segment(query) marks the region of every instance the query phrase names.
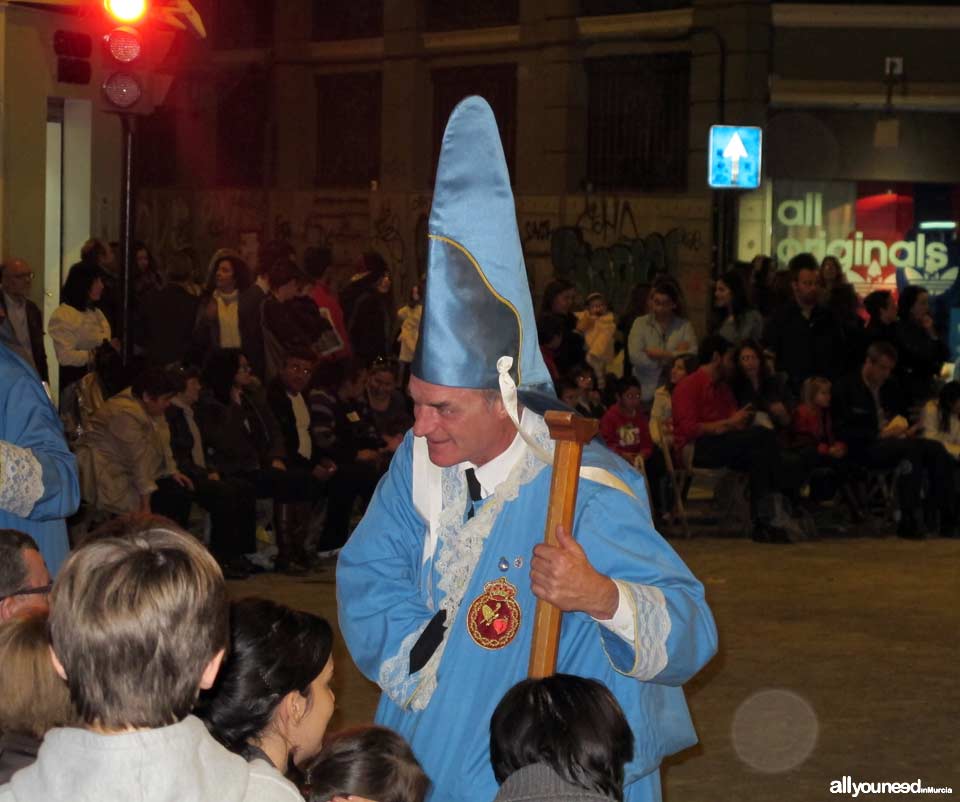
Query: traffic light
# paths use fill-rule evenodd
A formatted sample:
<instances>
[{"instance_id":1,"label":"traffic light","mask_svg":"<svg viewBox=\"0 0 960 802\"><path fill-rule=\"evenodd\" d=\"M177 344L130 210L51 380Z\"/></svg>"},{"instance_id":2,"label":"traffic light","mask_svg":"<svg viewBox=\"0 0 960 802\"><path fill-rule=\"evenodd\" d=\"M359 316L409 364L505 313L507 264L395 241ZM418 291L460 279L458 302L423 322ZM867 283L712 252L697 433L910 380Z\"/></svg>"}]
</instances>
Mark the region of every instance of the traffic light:
<instances>
[{"instance_id":1,"label":"traffic light","mask_svg":"<svg viewBox=\"0 0 960 802\"><path fill-rule=\"evenodd\" d=\"M139 114L149 114L161 103L172 80L172 76L157 73L158 67L172 44L173 33L153 17L153 10L146 0L104 0L109 30L103 37L104 55L103 79L101 87L107 108L112 111Z\"/></svg>"}]
</instances>

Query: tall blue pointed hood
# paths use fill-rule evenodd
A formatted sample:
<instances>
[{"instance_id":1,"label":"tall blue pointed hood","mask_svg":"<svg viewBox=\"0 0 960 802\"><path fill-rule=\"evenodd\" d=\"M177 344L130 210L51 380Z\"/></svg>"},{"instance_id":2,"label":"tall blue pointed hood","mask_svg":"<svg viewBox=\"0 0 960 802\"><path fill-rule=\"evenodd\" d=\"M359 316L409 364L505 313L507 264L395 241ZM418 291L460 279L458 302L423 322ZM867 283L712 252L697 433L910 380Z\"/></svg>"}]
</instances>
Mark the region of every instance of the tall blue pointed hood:
<instances>
[{"instance_id":1,"label":"tall blue pointed hood","mask_svg":"<svg viewBox=\"0 0 960 802\"><path fill-rule=\"evenodd\" d=\"M551 379L540 352L533 308L523 257L508 171L494 114L485 99L476 96L463 99L450 115L443 138L428 229L428 256L426 285L420 335L411 368L412 374L429 383L459 388L498 389L497 360L506 355L514 359L510 374L520 389L550 386Z\"/></svg>"}]
</instances>

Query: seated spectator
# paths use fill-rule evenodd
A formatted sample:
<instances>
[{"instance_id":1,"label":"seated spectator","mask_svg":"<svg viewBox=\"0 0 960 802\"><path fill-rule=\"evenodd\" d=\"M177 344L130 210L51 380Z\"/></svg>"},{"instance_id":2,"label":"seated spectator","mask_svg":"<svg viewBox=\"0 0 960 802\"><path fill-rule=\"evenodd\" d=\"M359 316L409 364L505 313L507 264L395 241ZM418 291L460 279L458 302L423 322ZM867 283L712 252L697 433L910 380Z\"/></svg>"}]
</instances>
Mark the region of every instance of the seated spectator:
<instances>
[{"instance_id":1,"label":"seated spectator","mask_svg":"<svg viewBox=\"0 0 960 802\"><path fill-rule=\"evenodd\" d=\"M50 633L54 666L66 683L83 724L49 731L35 763L17 773L10 784L0 787L1 802L96 800L100 802L125 802L131 799L169 799L297 802L301 799L295 787L264 761L246 762L217 743L200 720L190 715L200 690L213 686L229 641L227 593L223 577L211 555L192 536L172 528L157 528L134 535L91 541L72 553L58 577L51 596Z\"/></svg>"},{"instance_id":2,"label":"seated spectator","mask_svg":"<svg viewBox=\"0 0 960 802\"><path fill-rule=\"evenodd\" d=\"M899 324L897 330L897 376L904 394L907 410L924 404L935 395L935 379L939 374L942 364L949 359L949 348L936 331L929 306L929 295L926 289L917 285L911 285L904 288L899 297L898 306Z\"/></svg>"},{"instance_id":3,"label":"seated spectator","mask_svg":"<svg viewBox=\"0 0 960 802\"><path fill-rule=\"evenodd\" d=\"M501 786L494 802L606 802L623 800L625 767L634 755L634 736L617 701L607 688L596 680L563 674L558 674L542 679L527 679L512 687L497 705L490 722L490 758L496 780Z\"/></svg>"},{"instance_id":4,"label":"seated spectator","mask_svg":"<svg viewBox=\"0 0 960 802\"><path fill-rule=\"evenodd\" d=\"M87 488L87 496L93 489L97 508L116 515L137 511L152 512L169 517L182 526L186 526L192 501L193 482L180 471L173 457L165 414L176 392L176 385L168 373L161 369L151 368L140 374L130 387L111 398L93 415L81 441L82 446L91 451L95 488Z\"/></svg>"},{"instance_id":5,"label":"seated spectator","mask_svg":"<svg viewBox=\"0 0 960 802\"><path fill-rule=\"evenodd\" d=\"M922 423L922 432L924 437L941 443L950 455L956 460L960 459L960 382L952 381L945 384L941 390L938 399L928 401L923 410Z\"/></svg>"},{"instance_id":6,"label":"seated spectator","mask_svg":"<svg viewBox=\"0 0 960 802\"><path fill-rule=\"evenodd\" d=\"M717 280L713 294L714 301L710 324L710 331L721 335L733 345L738 345L745 340L758 340L762 334L763 320L759 312L750 306L747 289L742 273L736 270L730 270Z\"/></svg>"},{"instance_id":7,"label":"seated spectator","mask_svg":"<svg viewBox=\"0 0 960 802\"><path fill-rule=\"evenodd\" d=\"M541 307L540 318L554 316L560 325L560 344L554 349L552 354L558 373L562 376L568 373L574 366L583 362L585 357L585 344L583 336L577 329L577 321L573 309L576 298L576 289L572 283L564 279L555 279L545 286Z\"/></svg>"},{"instance_id":8,"label":"seated spectator","mask_svg":"<svg viewBox=\"0 0 960 802\"><path fill-rule=\"evenodd\" d=\"M835 285L830 291L825 304L832 315L841 336L836 346L841 352L840 362L843 375L856 370L862 363L862 358L866 348L865 324L860 314L860 301L853 286L845 281Z\"/></svg>"},{"instance_id":9,"label":"seated spectator","mask_svg":"<svg viewBox=\"0 0 960 802\"><path fill-rule=\"evenodd\" d=\"M326 727L334 711L335 698L330 686L334 670L331 627L324 618L263 599L247 598L232 603L230 609L230 650L214 689L201 700L200 711L212 735L228 749L249 761L263 761L285 775L292 766L303 767L320 751Z\"/></svg>"},{"instance_id":10,"label":"seated spectator","mask_svg":"<svg viewBox=\"0 0 960 802\"><path fill-rule=\"evenodd\" d=\"M352 349L357 358L368 363L377 357L393 353L394 327L395 312L391 292L391 274L381 254L371 251L363 254L360 268L340 294L348 334Z\"/></svg>"},{"instance_id":11,"label":"seated spectator","mask_svg":"<svg viewBox=\"0 0 960 802\"><path fill-rule=\"evenodd\" d=\"M843 355L837 344L842 336L830 312L819 303L818 264L813 254L801 253L791 259L789 269L793 297L768 321L764 334L764 343L776 355L776 372L786 374L789 391L796 397L804 380L811 376L818 375L833 379L841 372Z\"/></svg>"},{"instance_id":12,"label":"seated spectator","mask_svg":"<svg viewBox=\"0 0 960 802\"><path fill-rule=\"evenodd\" d=\"M208 466L204 442L195 418L195 406L198 402L202 388L199 371L194 368L174 370L172 376L177 392L165 413L170 433L171 450L179 471L191 480L194 490L194 500L210 514L210 548L228 579L242 579L249 575L253 567L244 556L256 552L256 509L254 488L247 482L237 477L224 477Z\"/></svg>"},{"instance_id":13,"label":"seated spectator","mask_svg":"<svg viewBox=\"0 0 960 802\"><path fill-rule=\"evenodd\" d=\"M749 405L739 409L728 380L733 373L732 347L721 335L709 335L701 344L699 351L700 368L679 382L673 393L674 438L677 450L681 452L689 445L693 451L691 465L707 468L729 468L749 473L750 505L754 539L761 542L790 542L801 534L785 509L784 500L778 491L782 472L779 448L773 430L753 425L754 411Z\"/></svg>"},{"instance_id":14,"label":"seated spectator","mask_svg":"<svg viewBox=\"0 0 960 802\"><path fill-rule=\"evenodd\" d=\"M648 460L653 452L653 445L649 433L649 422L641 407L641 391L639 383L634 376L619 381L617 401L601 418L599 431L607 447L632 464L638 455Z\"/></svg>"},{"instance_id":15,"label":"seated spectator","mask_svg":"<svg viewBox=\"0 0 960 802\"><path fill-rule=\"evenodd\" d=\"M865 298L863 304L869 316L869 321L864 332L864 349L874 342L881 340L895 345L899 339L897 317L897 304L891 292L884 290L877 290L868 294ZM865 349L861 356L865 358Z\"/></svg>"},{"instance_id":16,"label":"seated spectator","mask_svg":"<svg viewBox=\"0 0 960 802\"><path fill-rule=\"evenodd\" d=\"M310 766L307 775L307 784L310 789L308 802L325 802L337 798L359 798L381 802L423 802L429 789L430 782L406 741L392 730L377 726L366 726L339 732L327 739L321 751Z\"/></svg>"},{"instance_id":17,"label":"seated spectator","mask_svg":"<svg viewBox=\"0 0 960 802\"><path fill-rule=\"evenodd\" d=\"M100 269L94 265L81 262L72 265L60 294L62 302L52 314L48 324L48 329L60 368L60 382L61 394L71 384L86 374L93 364L96 348L105 342L112 343L119 352L119 340L113 339L110 324L104 314L96 305L103 293L104 283Z\"/></svg>"},{"instance_id":18,"label":"seated spectator","mask_svg":"<svg viewBox=\"0 0 960 802\"><path fill-rule=\"evenodd\" d=\"M228 248L221 248L215 252L209 263L207 280L204 292L198 304L198 312L195 323L195 334L201 353L205 356L217 349L230 348L245 349L240 324L240 296L250 287L252 280L249 268L236 251Z\"/></svg>"},{"instance_id":19,"label":"seated spectator","mask_svg":"<svg viewBox=\"0 0 960 802\"><path fill-rule=\"evenodd\" d=\"M367 373L365 393L370 415L380 435L384 440L392 454L399 445L406 432L414 423L407 396L397 387L396 363L393 359L380 357L372 362Z\"/></svg>"},{"instance_id":20,"label":"seated spectator","mask_svg":"<svg viewBox=\"0 0 960 802\"><path fill-rule=\"evenodd\" d=\"M760 345L756 341L748 340L741 343L734 352L734 375L731 383L737 403L741 407L750 406L754 412L754 424L773 429L788 427L791 419L786 390L778 377L771 374Z\"/></svg>"},{"instance_id":21,"label":"seated spectator","mask_svg":"<svg viewBox=\"0 0 960 802\"><path fill-rule=\"evenodd\" d=\"M51 585L51 578L44 560L34 539L25 533L11 529L0 529L0 622L48 612L48 596Z\"/></svg>"},{"instance_id":22,"label":"seated spectator","mask_svg":"<svg viewBox=\"0 0 960 802\"><path fill-rule=\"evenodd\" d=\"M696 355L686 354L676 358L664 371L660 386L656 390L650 416L650 433L652 442L663 449L665 432L672 439L673 430L672 407L672 392L681 380L696 370L699 363Z\"/></svg>"},{"instance_id":23,"label":"seated spectator","mask_svg":"<svg viewBox=\"0 0 960 802\"><path fill-rule=\"evenodd\" d=\"M644 403L651 403L664 366L671 363L676 356L697 351L697 339L691 323L682 317L683 311L681 293L675 282L660 278L650 294L650 313L635 320L629 336L629 352L634 374L641 383Z\"/></svg>"},{"instance_id":24,"label":"seated spectator","mask_svg":"<svg viewBox=\"0 0 960 802\"><path fill-rule=\"evenodd\" d=\"M79 719L72 705L67 687L51 665L46 612L0 625L0 750L0 786L9 782L14 773L33 763L45 735L55 727L74 726Z\"/></svg>"},{"instance_id":25,"label":"seated spectator","mask_svg":"<svg viewBox=\"0 0 960 802\"><path fill-rule=\"evenodd\" d=\"M124 367L122 357L111 345L104 343L95 349L93 370L82 377L76 385L76 412L81 432L89 427L91 418L103 405L108 400L130 385L129 370ZM66 416L67 412L61 405L61 416Z\"/></svg>"},{"instance_id":26,"label":"seated spectator","mask_svg":"<svg viewBox=\"0 0 960 802\"><path fill-rule=\"evenodd\" d=\"M253 376L245 355L234 349L223 349L213 353L204 370L203 379L204 391L196 407L196 420L207 451L206 462L222 478L244 481L253 487L256 498L273 499L275 503L274 529L278 552L276 563L278 570L293 573L302 573L308 561L304 548L311 506L319 491L317 484L309 472L288 469L285 446L279 425L269 406L263 388Z\"/></svg>"},{"instance_id":27,"label":"seated spectator","mask_svg":"<svg viewBox=\"0 0 960 802\"><path fill-rule=\"evenodd\" d=\"M564 378L560 380L558 387L558 397L561 402L571 408L571 410L575 410L581 398L582 392L576 381L569 378Z\"/></svg>"},{"instance_id":28,"label":"seated spectator","mask_svg":"<svg viewBox=\"0 0 960 802\"><path fill-rule=\"evenodd\" d=\"M616 322L614 314L610 311L608 302L602 293L594 292L587 297L587 308L576 314L577 322L577 329L584 337L586 349L585 359L598 379L599 389L603 389L606 374L614 358L614 341L616 334Z\"/></svg>"},{"instance_id":29,"label":"seated spectator","mask_svg":"<svg viewBox=\"0 0 960 802\"><path fill-rule=\"evenodd\" d=\"M956 502L952 494L951 459L941 443L919 437L920 424L910 425L905 417L906 409L897 382L891 378L897 359L896 350L886 342L878 341L869 346L862 369L834 383L832 398L832 411L837 437L847 444L850 457L855 463L869 468L885 470L896 468L903 460L910 464L911 470L899 477L899 498L902 514L898 526L898 536L911 539L922 538L928 525L936 526L938 516L940 532L949 537L956 533ZM921 507L921 488L925 472L931 487L925 501L925 509Z\"/></svg>"},{"instance_id":30,"label":"seated spectator","mask_svg":"<svg viewBox=\"0 0 960 802\"><path fill-rule=\"evenodd\" d=\"M593 369L587 363L581 363L570 372L570 378L576 385L579 391L574 408L580 414L586 417L601 418L606 410L602 402L600 392L597 386L597 380Z\"/></svg>"}]
</instances>

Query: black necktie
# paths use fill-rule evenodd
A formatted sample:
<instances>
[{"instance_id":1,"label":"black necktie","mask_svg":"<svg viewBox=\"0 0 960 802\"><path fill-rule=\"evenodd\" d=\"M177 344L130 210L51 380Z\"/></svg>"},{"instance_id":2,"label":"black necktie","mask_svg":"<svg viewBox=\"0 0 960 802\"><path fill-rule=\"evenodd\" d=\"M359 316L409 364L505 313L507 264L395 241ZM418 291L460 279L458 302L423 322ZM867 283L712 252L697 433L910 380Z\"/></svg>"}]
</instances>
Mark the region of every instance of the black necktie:
<instances>
[{"instance_id":1,"label":"black necktie","mask_svg":"<svg viewBox=\"0 0 960 802\"><path fill-rule=\"evenodd\" d=\"M481 500L482 496L480 483L476 477L474 468L466 468L465 474L468 490L470 497L470 502L467 509L467 519L473 518L474 513L474 503Z\"/></svg>"}]
</instances>

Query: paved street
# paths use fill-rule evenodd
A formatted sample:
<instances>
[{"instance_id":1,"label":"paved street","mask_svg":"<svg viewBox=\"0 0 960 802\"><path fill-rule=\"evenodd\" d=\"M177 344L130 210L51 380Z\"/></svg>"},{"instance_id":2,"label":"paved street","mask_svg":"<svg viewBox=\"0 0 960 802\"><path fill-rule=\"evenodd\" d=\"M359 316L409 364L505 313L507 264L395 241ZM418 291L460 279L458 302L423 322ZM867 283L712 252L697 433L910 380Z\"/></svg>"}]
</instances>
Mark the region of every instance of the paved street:
<instances>
[{"instance_id":1,"label":"paved street","mask_svg":"<svg viewBox=\"0 0 960 802\"><path fill-rule=\"evenodd\" d=\"M721 652L686 689L702 744L671 760L665 770L666 802L717 802L721 800L799 802L832 798L829 783L849 774L855 782L923 780L927 785L950 786L960 795L960 749L956 735L960 718L960 693L957 688L960 623L960 541L937 539L921 542L872 537L822 540L791 546L761 546L747 540L702 536L673 544L705 585L721 636ZM264 575L230 585L234 595L261 595L335 618L333 566L305 579ZM340 641L337 647L337 714L333 727L370 720L378 691L355 670Z\"/></svg>"}]
</instances>

